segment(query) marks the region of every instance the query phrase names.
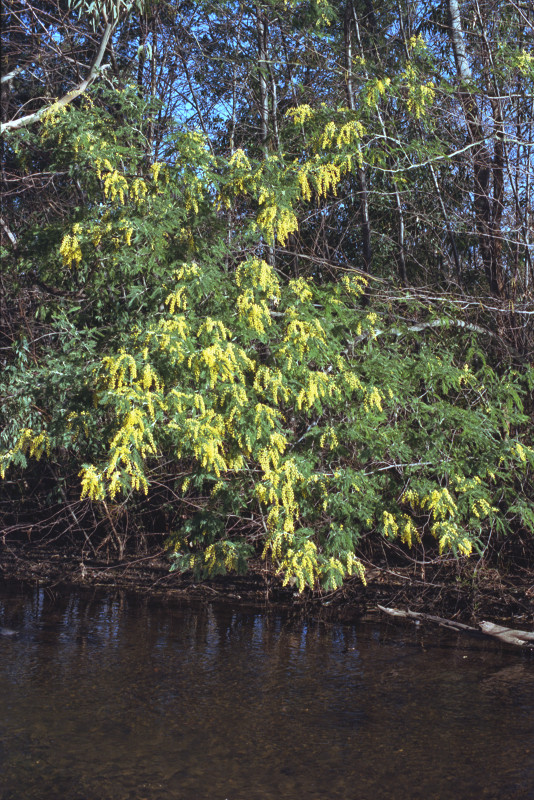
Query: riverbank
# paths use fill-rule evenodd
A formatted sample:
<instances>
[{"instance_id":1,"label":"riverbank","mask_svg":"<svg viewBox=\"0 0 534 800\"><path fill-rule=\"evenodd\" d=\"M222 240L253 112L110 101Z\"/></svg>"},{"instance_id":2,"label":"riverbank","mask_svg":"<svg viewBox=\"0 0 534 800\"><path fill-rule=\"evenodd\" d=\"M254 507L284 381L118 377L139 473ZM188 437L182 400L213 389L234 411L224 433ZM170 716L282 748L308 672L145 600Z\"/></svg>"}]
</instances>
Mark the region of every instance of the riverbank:
<instances>
[{"instance_id":1,"label":"riverbank","mask_svg":"<svg viewBox=\"0 0 534 800\"><path fill-rule=\"evenodd\" d=\"M76 545L61 546L56 542L8 541L0 544L0 580L26 582L43 587L121 589L141 595L170 600L201 599L263 609L279 608L296 614L350 623L380 605L434 614L468 623L476 623L482 620L513 622L527 629L534 628L534 560L527 557L519 568L511 563L498 565L473 558L469 559L436 558L425 561L410 559L403 564L399 554L383 553L382 558L366 564L366 586L357 578L350 579L336 592L298 592L295 586L284 586L272 567L264 561L253 561L246 575L228 574L198 583L190 573L169 573L169 561L163 547L155 546L147 553L126 555L120 560L106 554L92 553L90 558Z\"/></svg>"}]
</instances>

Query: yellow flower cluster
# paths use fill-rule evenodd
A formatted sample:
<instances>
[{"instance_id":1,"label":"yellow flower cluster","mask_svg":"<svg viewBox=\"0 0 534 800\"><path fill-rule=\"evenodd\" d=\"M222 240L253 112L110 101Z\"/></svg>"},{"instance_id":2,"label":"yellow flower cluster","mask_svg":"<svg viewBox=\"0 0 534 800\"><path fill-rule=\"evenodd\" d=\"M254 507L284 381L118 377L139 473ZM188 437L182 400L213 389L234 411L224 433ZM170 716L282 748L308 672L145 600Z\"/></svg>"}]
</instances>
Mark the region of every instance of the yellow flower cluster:
<instances>
[{"instance_id":1,"label":"yellow flower cluster","mask_svg":"<svg viewBox=\"0 0 534 800\"><path fill-rule=\"evenodd\" d=\"M56 100L48 109L46 109L41 118L42 126L40 136L41 141L44 141L50 132L51 129L57 124L61 117L67 113L68 109L66 105L59 105ZM59 137L59 141L61 144L62 137L60 133Z\"/></svg>"},{"instance_id":2,"label":"yellow flower cluster","mask_svg":"<svg viewBox=\"0 0 534 800\"><path fill-rule=\"evenodd\" d=\"M335 196L337 192L337 187L341 179L341 168L335 164L328 163L326 164L320 164L315 174L315 180L317 191L319 198L326 197L329 191L332 191Z\"/></svg>"},{"instance_id":3,"label":"yellow flower cluster","mask_svg":"<svg viewBox=\"0 0 534 800\"><path fill-rule=\"evenodd\" d=\"M112 231L112 227L111 223L107 222L108 216L107 212L104 213L100 222L90 227L88 232L91 237L92 244L95 248L99 247L104 236Z\"/></svg>"},{"instance_id":4,"label":"yellow flower cluster","mask_svg":"<svg viewBox=\"0 0 534 800\"><path fill-rule=\"evenodd\" d=\"M298 410L305 409L311 409L317 401L326 396L327 393L331 394L335 388L335 382L327 374L317 371L310 371L307 375L307 380L306 384L300 391L297 397L296 404Z\"/></svg>"},{"instance_id":5,"label":"yellow flower cluster","mask_svg":"<svg viewBox=\"0 0 534 800\"><path fill-rule=\"evenodd\" d=\"M268 299L280 299L280 282L272 266L263 260L256 258L251 258L240 263L236 271L235 281L238 287L251 288L257 291L261 291Z\"/></svg>"},{"instance_id":6,"label":"yellow flower cluster","mask_svg":"<svg viewBox=\"0 0 534 800\"><path fill-rule=\"evenodd\" d=\"M163 386L158 375L149 362L144 364L141 382L142 389L146 391L154 387L155 392L161 393L163 390Z\"/></svg>"},{"instance_id":7,"label":"yellow flower cluster","mask_svg":"<svg viewBox=\"0 0 534 800\"><path fill-rule=\"evenodd\" d=\"M389 78L381 79L375 78L368 81L368 82L365 88L365 102L370 107L376 107L380 98L385 95L387 89L391 83L391 79Z\"/></svg>"},{"instance_id":8,"label":"yellow flower cluster","mask_svg":"<svg viewBox=\"0 0 534 800\"><path fill-rule=\"evenodd\" d=\"M262 200L260 200L261 209L256 220L257 225L268 243L272 244L277 236L280 245L285 245L290 234L298 230L298 220L293 210L288 207L278 207L273 197L269 201L262 204Z\"/></svg>"},{"instance_id":9,"label":"yellow flower cluster","mask_svg":"<svg viewBox=\"0 0 534 800\"><path fill-rule=\"evenodd\" d=\"M119 491L129 488L135 491L142 489L146 494L148 490L148 482L144 474L142 464L148 455L156 452L155 441L143 408L134 406L123 417L121 425L110 442L108 463L104 471L99 473L93 465L85 465L80 474L82 481L82 498L87 497L92 500L103 500L107 494L112 500ZM151 394L147 390L154 382L159 388L159 383L151 367L147 363L138 392L132 391L129 396L130 401L141 400L148 410L150 418L154 421L154 408ZM124 353L115 363L110 363L110 382L118 392L123 385L125 376L124 362L128 365L131 380L136 371ZM145 388L144 396L141 391L141 385Z\"/></svg>"},{"instance_id":10,"label":"yellow flower cluster","mask_svg":"<svg viewBox=\"0 0 534 800\"><path fill-rule=\"evenodd\" d=\"M134 228L128 220L122 219L118 225L118 230L124 233L124 241L126 242L127 246L131 246L132 238L134 232ZM111 240L116 251L118 251L121 247L122 241L116 234ZM109 223L106 227L106 232L109 232L111 230L111 226Z\"/></svg>"},{"instance_id":11,"label":"yellow flower cluster","mask_svg":"<svg viewBox=\"0 0 534 800\"><path fill-rule=\"evenodd\" d=\"M262 437L264 429L271 430L275 429L280 416L280 412L269 406L258 402L255 407L255 414L254 419L256 427L256 437L259 441Z\"/></svg>"},{"instance_id":12,"label":"yellow flower cluster","mask_svg":"<svg viewBox=\"0 0 534 800\"><path fill-rule=\"evenodd\" d=\"M434 490L430 494L422 498L420 505L421 509L428 508L432 513L435 520L443 520L449 517L455 517L457 510L457 506L449 491L445 486Z\"/></svg>"},{"instance_id":13,"label":"yellow flower cluster","mask_svg":"<svg viewBox=\"0 0 534 800\"><path fill-rule=\"evenodd\" d=\"M383 510L383 532L385 536L394 538L398 535L399 528L398 524L394 516L389 511Z\"/></svg>"},{"instance_id":14,"label":"yellow flower cluster","mask_svg":"<svg viewBox=\"0 0 534 800\"><path fill-rule=\"evenodd\" d=\"M365 134L365 130L362 124L358 121L353 120L341 126L336 138L336 144L338 148L340 148L345 145L350 145L361 140Z\"/></svg>"},{"instance_id":15,"label":"yellow flower cluster","mask_svg":"<svg viewBox=\"0 0 534 800\"><path fill-rule=\"evenodd\" d=\"M132 182L130 189L130 195L133 200L140 206L146 199L147 194L148 190L147 186L145 182L142 178L135 178Z\"/></svg>"},{"instance_id":16,"label":"yellow flower cluster","mask_svg":"<svg viewBox=\"0 0 534 800\"><path fill-rule=\"evenodd\" d=\"M457 526L455 522L450 520L442 520L435 523L432 527L431 532L439 542L439 549L441 554L446 549L458 550L463 555L469 556L472 551L472 543L461 529Z\"/></svg>"},{"instance_id":17,"label":"yellow flower cluster","mask_svg":"<svg viewBox=\"0 0 534 800\"><path fill-rule=\"evenodd\" d=\"M433 81L426 83L421 83L414 68L413 64L408 63L405 72L408 92L407 99L407 105L409 112L413 114L418 119L426 113L427 106L433 103L435 96L435 85Z\"/></svg>"},{"instance_id":18,"label":"yellow flower cluster","mask_svg":"<svg viewBox=\"0 0 534 800\"><path fill-rule=\"evenodd\" d=\"M212 345L195 352L188 358L188 367L193 370L195 381L199 379L201 370L208 368L210 388L215 388L219 380L236 380L244 383L243 369L253 369L253 362L247 357L242 349L229 342L215 341Z\"/></svg>"},{"instance_id":19,"label":"yellow flower cluster","mask_svg":"<svg viewBox=\"0 0 534 800\"><path fill-rule=\"evenodd\" d=\"M310 321L299 319L296 315L296 311L293 307L289 307L286 312L289 319L284 339L284 343L288 344L297 351L299 357L301 358L309 351L312 341L325 344L325 333L319 320ZM287 347L282 350L288 351Z\"/></svg>"},{"instance_id":20,"label":"yellow flower cluster","mask_svg":"<svg viewBox=\"0 0 534 800\"><path fill-rule=\"evenodd\" d=\"M462 475L454 475L453 478L455 485L456 490L463 493L472 490L481 485L481 479L479 476L475 476L472 478L467 478Z\"/></svg>"},{"instance_id":21,"label":"yellow flower cluster","mask_svg":"<svg viewBox=\"0 0 534 800\"><path fill-rule=\"evenodd\" d=\"M62 257L63 266L66 266L72 269L72 265L79 266L82 260L82 253L80 243L76 235L74 234L66 234L63 239L59 249L60 254Z\"/></svg>"},{"instance_id":22,"label":"yellow flower cluster","mask_svg":"<svg viewBox=\"0 0 534 800\"><path fill-rule=\"evenodd\" d=\"M521 74L525 76L525 77L532 73L534 69L534 54L531 53L525 50L522 50L517 57L517 67Z\"/></svg>"},{"instance_id":23,"label":"yellow flower cluster","mask_svg":"<svg viewBox=\"0 0 534 800\"><path fill-rule=\"evenodd\" d=\"M276 444L272 444L261 449L257 455L257 459L264 473L264 479L270 477L273 471L276 471L280 460L280 455L286 447L282 447L280 451ZM268 492L264 484L260 484L257 493L260 500L265 503L272 497L276 500L276 493L272 491Z\"/></svg>"},{"instance_id":24,"label":"yellow flower cluster","mask_svg":"<svg viewBox=\"0 0 534 800\"><path fill-rule=\"evenodd\" d=\"M402 542L411 547L414 539L420 540L420 535L412 519L409 515L403 513L398 517L385 510L384 509L382 518L383 524L383 532L386 537L397 538L395 537L400 536ZM369 525L372 521L368 520Z\"/></svg>"},{"instance_id":25,"label":"yellow flower cluster","mask_svg":"<svg viewBox=\"0 0 534 800\"><path fill-rule=\"evenodd\" d=\"M380 412L383 410L382 403L383 397L377 387L372 387L371 389L366 391L364 399L364 411L369 412L374 408Z\"/></svg>"},{"instance_id":26,"label":"yellow flower cluster","mask_svg":"<svg viewBox=\"0 0 534 800\"><path fill-rule=\"evenodd\" d=\"M79 475L81 478L82 487L80 500L86 497L93 501L103 500L105 496L105 489L101 474L97 472L93 466L86 466L80 471Z\"/></svg>"},{"instance_id":27,"label":"yellow flower cluster","mask_svg":"<svg viewBox=\"0 0 534 800\"><path fill-rule=\"evenodd\" d=\"M115 168L105 174L103 181L104 183L104 195L106 199L110 198L113 203L118 196L121 204L123 206L128 195L128 183L125 177L119 173Z\"/></svg>"},{"instance_id":28,"label":"yellow flower cluster","mask_svg":"<svg viewBox=\"0 0 534 800\"><path fill-rule=\"evenodd\" d=\"M328 149L332 144L335 136L336 130L336 126L333 121L329 121L325 127L322 136L321 141L321 145L322 149Z\"/></svg>"},{"instance_id":29,"label":"yellow flower cluster","mask_svg":"<svg viewBox=\"0 0 534 800\"><path fill-rule=\"evenodd\" d=\"M184 315L170 319L161 319L158 323L157 328L148 332L146 338L147 346L154 339L156 339L160 350L165 351L170 361L176 364L182 363L185 358L182 340L186 339L189 333L189 328Z\"/></svg>"},{"instance_id":30,"label":"yellow flower cluster","mask_svg":"<svg viewBox=\"0 0 534 800\"><path fill-rule=\"evenodd\" d=\"M173 292L169 294L165 300L165 304L168 308L170 313L174 314L175 310L181 310L185 311L187 308L187 294L185 286L180 286Z\"/></svg>"},{"instance_id":31,"label":"yellow flower cluster","mask_svg":"<svg viewBox=\"0 0 534 800\"><path fill-rule=\"evenodd\" d=\"M520 443L516 441L515 448L515 454L519 457L520 461L526 464L527 462L527 454L529 454L531 458L534 456L534 449L530 447L524 446Z\"/></svg>"},{"instance_id":32,"label":"yellow flower cluster","mask_svg":"<svg viewBox=\"0 0 534 800\"><path fill-rule=\"evenodd\" d=\"M18 439L15 445L12 449L0 453L0 477L4 480L6 470L12 462L15 456L19 453L27 454L39 460L44 452L50 455L50 440L48 434L44 431L37 434L30 428L25 428L20 431Z\"/></svg>"},{"instance_id":33,"label":"yellow flower cluster","mask_svg":"<svg viewBox=\"0 0 534 800\"><path fill-rule=\"evenodd\" d=\"M299 513L299 508L295 498L294 490L297 483L302 481L302 476L297 467L293 459L288 459L281 468L280 472L283 476L284 480L281 486L281 497L282 503L285 513L285 518L283 526L284 531L289 532L294 532L294 522Z\"/></svg>"},{"instance_id":34,"label":"yellow flower cluster","mask_svg":"<svg viewBox=\"0 0 534 800\"><path fill-rule=\"evenodd\" d=\"M322 23L330 27L331 22L330 19L331 6L330 5L330 0L315 0L315 8L318 13L318 17L316 21L316 27L320 27Z\"/></svg>"},{"instance_id":35,"label":"yellow flower cluster","mask_svg":"<svg viewBox=\"0 0 534 800\"><path fill-rule=\"evenodd\" d=\"M316 114L309 104L303 104L293 108L289 109L286 113L286 117L292 118L295 125L301 125Z\"/></svg>"},{"instance_id":36,"label":"yellow flower cluster","mask_svg":"<svg viewBox=\"0 0 534 800\"><path fill-rule=\"evenodd\" d=\"M296 279L290 280L288 285L289 289L302 303L306 303L312 300L313 294L310 288L309 281L301 277Z\"/></svg>"},{"instance_id":37,"label":"yellow flower cluster","mask_svg":"<svg viewBox=\"0 0 534 800\"><path fill-rule=\"evenodd\" d=\"M360 141L365 134L365 130L363 126L359 121L353 120L345 123L338 128L335 122L331 120L326 125L323 131L320 142L320 146L323 150L330 149L335 142L337 148L339 149L346 145L351 145Z\"/></svg>"},{"instance_id":38,"label":"yellow flower cluster","mask_svg":"<svg viewBox=\"0 0 534 800\"><path fill-rule=\"evenodd\" d=\"M130 384L136 380L137 376L137 365L134 357L122 349L117 357L107 356L102 361L103 366L107 369L107 374L104 379L109 390L116 390L121 389L127 379Z\"/></svg>"},{"instance_id":39,"label":"yellow flower cluster","mask_svg":"<svg viewBox=\"0 0 534 800\"><path fill-rule=\"evenodd\" d=\"M232 192L236 194L241 192L245 193L254 190L257 186L261 170L255 175L252 171L249 159L241 148L238 148L229 160L229 165L231 176L229 188ZM228 199L223 199L222 204L228 207L229 203Z\"/></svg>"},{"instance_id":40,"label":"yellow flower cluster","mask_svg":"<svg viewBox=\"0 0 534 800\"><path fill-rule=\"evenodd\" d=\"M229 166L250 171L251 167L250 162L247 156L241 148L238 148L231 157L229 161Z\"/></svg>"},{"instance_id":41,"label":"yellow flower cluster","mask_svg":"<svg viewBox=\"0 0 534 800\"><path fill-rule=\"evenodd\" d=\"M163 162L154 162L150 167L152 174L153 179L155 184L157 184L161 170L166 168L166 164ZM166 169L165 169L164 174L168 181L168 175Z\"/></svg>"},{"instance_id":42,"label":"yellow flower cluster","mask_svg":"<svg viewBox=\"0 0 534 800\"><path fill-rule=\"evenodd\" d=\"M208 316L199 327L197 334L197 338L211 338L217 341L224 341L231 338L231 332L224 324L221 320L214 319Z\"/></svg>"},{"instance_id":43,"label":"yellow flower cluster","mask_svg":"<svg viewBox=\"0 0 534 800\"><path fill-rule=\"evenodd\" d=\"M284 377L282 373L278 368L274 370L264 365L260 365L256 371L254 383L253 387L255 391L264 393L273 404L278 405L280 401L280 396L283 401L287 401L290 395L290 391L284 382Z\"/></svg>"},{"instance_id":44,"label":"yellow flower cluster","mask_svg":"<svg viewBox=\"0 0 534 800\"><path fill-rule=\"evenodd\" d=\"M420 500L419 495L414 489L408 489L401 495L400 502L407 504L414 510L418 508L420 504Z\"/></svg>"},{"instance_id":45,"label":"yellow flower cluster","mask_svg":"<svg viewBox=\"0 0 534 800\"><path fill-rule=\"evenodd\" d=\"M317 548L314 542L308 540L298 549L288 548L280 565L280 569L284 572L284 576L283 585L286 586L292 579L296 579L299 591L302 591L306 585L313 586L318 575L319 569Z\"/></svg>"},{"instance_id":46,"label":"yellow flower cluster","mask_svg":"<svg viewBox=\"0 0 534 800\"><path fill-rule=\"evenodd\" d=\"M182 263L180 267L174 272L174 277L177 282L184 281L194 282L198 278L200 277L201 272L200 268L196 262L189 263Z\"/></svg>"},{"instance_id":47,"label":"yellow flower cluster","mask_svg":"<svg viewBox=\"0 0 534 800\"><path fill-rule=\"evenodd\" d=\"M189 178L185 191L185 207L187 211L192 211L197 214L199 210L199 205L204 195L204 186L201 180L196 176L194 176Z\"/></svg>"},{"instance_id":48,"label":"yellow flower cluster","mask_svg":"<svg viewBox=\"0 0 534 800\"><path fill-rule=\"evenodd\" d=\"M301 195L304 201L310 201L312 196L311 187L309 180L310 170L311 169L310 165L306 164L297 172L297 178L301 191Z\"/></svg>"},{"instance_id":49,"label":"yellow flower cluster","mask_svg":"<svg viewBox=\"0 0 534 800\"><path fill-rule=\"evenodd\" d=\"M228 571L236 569L238 565L238 557L236 549L232 547L231 542L223 541L215 544L210 544L206 549L203 557L209 573L212 575L222 562Z\"/></svg>"},{"instance_id":50,"label":"yellow flower cluster","mask_svg":"<svg viewBox=\"0 0 534 800\"><path fill-rule=\"evenodd\" d=\"M290 534L294 532L295 521L299 513L299 508L295 498L295 486L303 482L303 477L293 459L287 459L283 464L278 463L279 456L286 444L284 437L278 442L275 437L271 437L271 445L261 451L261 465L264 469L263 482L256 485L255 492L261 503L270 504L269 513L267 519L267 528L275 534L282 531L286 534ZM273 539L271 535L266 544L264 553L273 548ZM281 526L281 513L282 512L283 523Z\"/></svg>"},{"instance_id":51,"label":"yellow flower cluster","mask_svg":"<svg viewBox=\"0 0 534 800\"><path fill-rule=\"evenodd\" d=\"M337 379L338 385L347 389L351 392L357 391L362 393L366 393L364 387L356 373L350 370L340 370L340 372Z\"/></svg>"},{"instance_id":52,"label":"yellow flower cluster","mask_svg":"<svg viewBox=\"0 0 534 800\"><path fill-rule=\"evenodd\" d=\"M321 436L320 441L320 447L323 448L327 447L330 450L334 450L338 447L339 443L337 436L333 427L329 426Z\"/></svg>"},{"instance_id":53,"label":"yellow flower cluster","mask_svg":"<svg viewBox=\"0 0 534 800\"><path fill-rule=\"evenodd\" d=\"M169 423L169 428L175 428L183 434L183 444L187 444L192 447L195 457L203 467L212 472L218 477L228 469L228 464L224 456L224 450L223 439L225 431L224 418L210 409L206 409L203 415L186 419L181 426L173 422ZM177 456L181 457L182 451L180 447L177 452Z\"/></svg>"},{"instance_id":54,"label":"yellow flower cluster","mask_svg":"<svg viewBox=\"0 0 534 800\"><path fill-rule=\"evenodd\" d=\"M256 333L261 337L265 332L265 328L271 326L270 312L264 300L257 303L254 298L252 289L248 289L237 297L237 308L240 319L246 323L247 327Z\"/></svg>"},{"instance_id":55,"label":"yellow flower cluster","mask_svg":"<svg viewBox=\"0 0 534 800\"><path fill-rule=\"evenodd\" d=\"M421 538L418 530L410 516L406 514L401 515L400 535L401 541L411 548L414 539L421 542Z\"/></svg>"},{"instance_id":56,"label":"yellow flower cluster","mask_svg":"<svg viewBox=\"0 0 534 800\"><path fill-rule=\"evenodd\" d=\"M492 507L488 501L484 498L479 498L471 503L471 509L474 516L480 519L484 519L492 512L498 512L498 507Z\"/></svg>"},{"instance_id":57,"label":"yellow flower cluster","mask_svg":"<svg viewBox=\"0 0 534 800\"><path fill-rule=\"evenodd\" d=\"M428 48L422 34L412 35L409 41L409 47L411 50L418 49L424 50Z\"/></svg>"},{"instance_id":58,"label":"yellow flower cluster","mask_svg":"<svg viewBox=\"0 0 534 800\"><path fill-rule=\"evenodd\" d=\"M368 279L358 273L354 273L349 276L345 275L341 278L341 284L349 295L353 295L358 297L363 294L368 283Z\"/></svg>"},{"instance_id":59,"label":"yellow flower cluster","mask_svg":"<svg viewBox=\"0 0 534 800\"><path fill-rule=\"evenodd\" d=\"M132 488L138 489L140 481L146 490L149 488L138 464L132 458L132 453L137 452L144 459L149 454L156 452L156 447L151 430L147 426L147 420L141 408L132 408L125 416L122 425L113 438L110 444L111 457L106 470L107 477L114 475L117 464L122 464L127 473L132 477Z\"/></svg>"},{"instance_id":60,"label":"yellow flower cluster","mask_svg":"<svg viewBox=\"0 0 534 800\"><path fill-rule=\"evenodd\" d=\"M352 575L356 573L360 578L365 587L367 583L365 576L365 569L361 561L355 557L355 555L351 552L349 552L346 557L347 563L347 571L348 575Z\"/></svg>"},{"instance_id":61,"label":"yellow flower cluster","mask_svg":"<svg viewBox=\"0 0 534 800\"><path fill-rule=\"evenodd\" d=\"M277 529L267 539L262 555L265 559L270 550L273 560L281 559L282 555L282 546L288 541L293 541L293 536Z\"/></svg>"}]
</instances>

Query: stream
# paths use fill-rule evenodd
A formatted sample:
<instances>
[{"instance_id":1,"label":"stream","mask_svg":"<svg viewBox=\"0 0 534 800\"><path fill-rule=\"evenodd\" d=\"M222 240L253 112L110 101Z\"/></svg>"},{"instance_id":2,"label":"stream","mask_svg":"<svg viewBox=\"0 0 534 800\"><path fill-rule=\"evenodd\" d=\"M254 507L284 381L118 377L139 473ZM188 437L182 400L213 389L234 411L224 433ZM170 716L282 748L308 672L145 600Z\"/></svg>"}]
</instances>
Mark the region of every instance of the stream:
<instances>
[{"instance_id":1,"label":"stream","mask_svg":"<svg viewBox=\"0 0 534 800\"><path fill-rule=\"evenodd\" d=\"M372 616L352 626L296 620L272 611L262 613L213 604L166 604L119 593L67 593L0 584L0 627L17 631L16 636L0 635L0 800L283 800L461 800L534 798L534 656L495 642Z\"/></svg>"}]
</instances>

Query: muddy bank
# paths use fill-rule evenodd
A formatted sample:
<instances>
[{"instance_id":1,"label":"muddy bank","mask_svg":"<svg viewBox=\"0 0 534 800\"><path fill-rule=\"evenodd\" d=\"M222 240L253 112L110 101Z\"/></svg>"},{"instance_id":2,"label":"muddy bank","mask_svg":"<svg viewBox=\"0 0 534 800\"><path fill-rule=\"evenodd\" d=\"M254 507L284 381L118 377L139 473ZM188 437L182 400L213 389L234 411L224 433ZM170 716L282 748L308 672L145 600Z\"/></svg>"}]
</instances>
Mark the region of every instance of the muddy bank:
<instances>
[{"instance_id":1,"label":"muddy bank","mask_svg":"<svg viewBox=\"0 0 534 800\"><path fill-rule=\"evenodd\" d=\"M294 586L284 586L272 567L262 561L253 562L247 574L221 576L202 582L195 581L192 574L169 573L169 561L162 547L156 546L146 553L126 556L119 560L103 555L82 556L81 549L73 545L61 546L57 540L51 543L15 541L0 543L0 580L29 582L43 587L120 589L161 599L201 599L263 609L276 608L292 611L296 614L349 622L376 608L378 604L430 613L471 623L483 620L510 621L530 630L534 625L534 567L529 563L515 570L483 564L476 560L435 559L422 566L416 562L406 565L386 554L381 561L367 562L367 586L357 578L350 579L339 591L325 593L306 591L300 594Z\"/></svg>"}]
</instances>

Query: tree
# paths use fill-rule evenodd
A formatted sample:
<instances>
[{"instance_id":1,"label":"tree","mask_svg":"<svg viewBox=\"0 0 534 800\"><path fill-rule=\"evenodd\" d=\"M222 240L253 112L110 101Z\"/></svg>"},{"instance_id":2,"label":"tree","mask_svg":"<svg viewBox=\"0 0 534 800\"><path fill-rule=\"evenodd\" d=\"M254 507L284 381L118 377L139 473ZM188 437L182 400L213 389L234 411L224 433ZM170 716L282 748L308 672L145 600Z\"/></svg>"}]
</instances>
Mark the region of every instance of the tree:
<instances>
[{"instance_id":1,"label":"tree","mask_svg":"<svg viewBox=\"0 0 534 800\"><path fill-rule=\"evenodd\" d=\"M276 3L245 10L228 3L180 6L181 17L161 9L126 19L114 33L112 65L104 79L56 113L44 115L34 131L24 128L7 136L12 171L24 179L28 161L54 176L44 211L31 190L32 204L23 209L13 196L6 225L17 233L16 253L8 240L5 256L0 464L6 485L5 530L26 525L24 480L29 482L46 518L70 517L72 526L87 534L88 518L124 551L128 531L167 530L175 566L202 574L244 568L251 554L262 555L296 585L337 587L351 573L363 575L359 549L364 541L395 538L407 547L432 537L439 552L467 554L517 527L532 531L532 372L518 348L504 350L492 327L483 274L464 263L480 241L480 229L469 227L472 198L463 187L480 141L461 144L464 118L444 133L442 122L458 109L459 96L448 81L446 37L423 40L412 10L390 5L365 19L357 2L337 9L294 2L289 23ZM522 246L501 255L503 275L527 256ZM442 292L471 278L476 297ZM234 31L229 46L221 45L220 31ZM510 71L523 77L517 52Z\"/></svg>"}]
</instances>

